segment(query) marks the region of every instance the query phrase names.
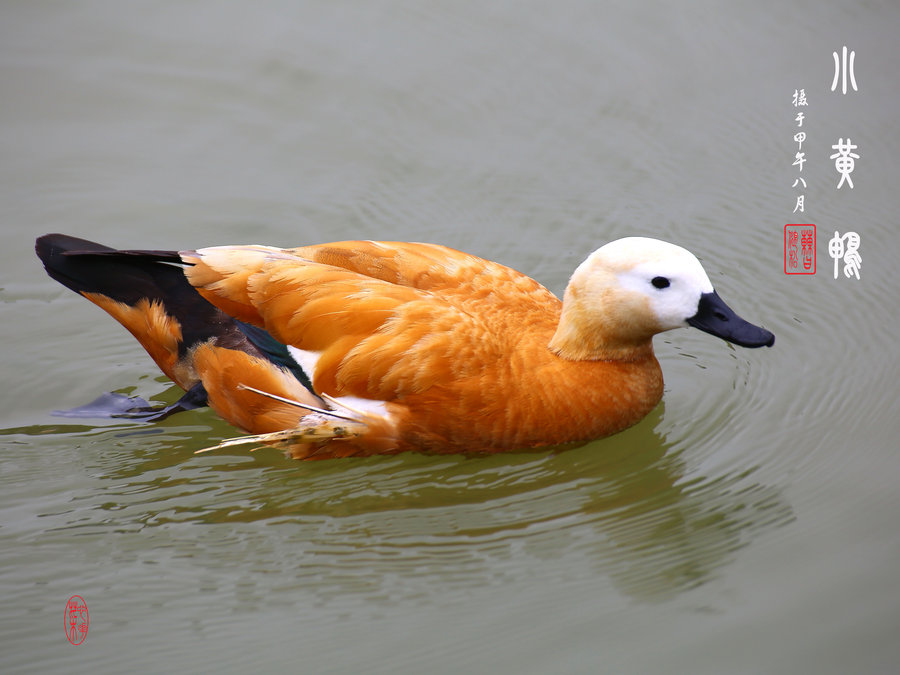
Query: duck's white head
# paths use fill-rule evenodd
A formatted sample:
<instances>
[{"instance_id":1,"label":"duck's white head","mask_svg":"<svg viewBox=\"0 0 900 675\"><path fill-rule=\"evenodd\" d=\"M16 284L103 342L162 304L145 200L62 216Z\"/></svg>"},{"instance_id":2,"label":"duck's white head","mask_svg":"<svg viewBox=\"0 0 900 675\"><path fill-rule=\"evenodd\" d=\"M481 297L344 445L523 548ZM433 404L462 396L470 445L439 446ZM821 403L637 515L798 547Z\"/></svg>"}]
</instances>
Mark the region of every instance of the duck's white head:
<instances>
[{"instance_id":1,"label":"duck's white head","mask_svg":"<svg viewBox=\"0 0 900 675\"><path fill-rule=\"evenodd\" d=\"M692 326L744 347L770 346L775 342L772 333L747 322L735 314L718 296L701 264L693 254L679 246L651 238L631 237L612 241L591 254L575 271L566 290L560 324L550 346L563 357L580 359L589 358L631 359L636 350L647 349L654 334L680 327Z\"/></svg>"}]
</instances>

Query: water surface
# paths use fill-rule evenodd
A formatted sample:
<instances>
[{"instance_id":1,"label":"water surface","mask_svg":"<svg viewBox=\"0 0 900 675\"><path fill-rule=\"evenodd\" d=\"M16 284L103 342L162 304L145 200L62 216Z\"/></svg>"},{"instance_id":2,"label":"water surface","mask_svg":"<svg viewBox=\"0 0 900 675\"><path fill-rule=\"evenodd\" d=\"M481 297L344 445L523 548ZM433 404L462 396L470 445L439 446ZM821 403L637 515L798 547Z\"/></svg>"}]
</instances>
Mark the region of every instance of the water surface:
<instances>
[{"instance_id":1,"label":"water surface","mask_svg":"<svg viewBox=\"0 0 900 675\"><path fill-rule=\"evenodd\" d=\"M230 5L215 3L5 3L0 12L0 222L5 236L0 277L3 374L0 470L0 562L3 671L262 671L338 672L885 673L900 660L900 558L896 301L892 272L898 256L897 8L891 3L712 3L541 3L385 2ZM666 380L665 402L628 432L580 448L485 457L404 456L297 463L272 450L192 454L236 431L205 409L151 424L56 418L50 414L113 390L171 403L178 395L129 336L96 308L48 279L31 251L36 235L58 230L121 247L179 248L228 243L293 245L349 238L435 241L513 265L560 294L572 269L592 250L615 237L646 234L681 244L699 255L721 295L743 316L777 334L773 350L742 350L695 331L676 331L655 339ZM793 222L818 224L818 275L784 275L782 227ZM794 214L794 89L803 87L809 98L806 212ZM827 240L835 230L861 233L862 279L832 279ZM837 190L830 145L849 135L860 146L853 190ZM69 646L60 619L73 593L86 599L92 624L84 645ZM833 49L855 48L858 92L831 93Z\"/></svg>"}]
</instances>

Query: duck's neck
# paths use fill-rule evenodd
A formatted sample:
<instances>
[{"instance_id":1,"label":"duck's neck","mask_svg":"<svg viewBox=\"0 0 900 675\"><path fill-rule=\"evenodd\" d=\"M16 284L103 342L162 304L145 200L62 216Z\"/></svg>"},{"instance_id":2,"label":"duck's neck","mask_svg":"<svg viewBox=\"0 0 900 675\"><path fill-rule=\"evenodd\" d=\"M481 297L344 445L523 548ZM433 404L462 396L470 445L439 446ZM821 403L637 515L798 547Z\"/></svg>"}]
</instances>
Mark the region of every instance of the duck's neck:
<instances>
[{"instance_id":1,"label":"duck's neck","mask_svg":"<svg viewBox=\"0 0 900 675\"><path fill-rule=\"evenodd\" d=\"M636 326L616 324L611 312L597 312L596 305L592 311L586 311L577 294L570 286L566 291L558 327L549 344L549 349L562 358L575 361L579 360L633 362L653 357L652 334Z\"/></svg>"}]
</instances>

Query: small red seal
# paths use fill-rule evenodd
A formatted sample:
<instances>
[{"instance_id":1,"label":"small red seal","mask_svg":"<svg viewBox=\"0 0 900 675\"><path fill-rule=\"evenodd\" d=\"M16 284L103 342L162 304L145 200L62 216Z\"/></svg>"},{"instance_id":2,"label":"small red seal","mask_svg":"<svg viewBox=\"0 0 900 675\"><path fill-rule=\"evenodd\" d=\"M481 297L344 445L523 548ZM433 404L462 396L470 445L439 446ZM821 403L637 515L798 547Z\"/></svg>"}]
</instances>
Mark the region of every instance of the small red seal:
<instances>
[{"instance_id":1,"label":"small red seal","mask_svg":"<svg viewBox=\"0 0 900 675\"><path fill-rule=\"evenodd\" d=\"M83 598L78 595L73 595L67 602L64 618L64 625L67 638L70 643L74 645L79 645L83 643L86 637L89 626L89 616L86 604Z\"/></svg>"},{"instance_id":2,"label":"small red seal","mask_svg":"<svg viewBox=\"0 0 900 675\"><path fill-rule=\"evenodd\" d=\"M816 274L816 228L814 224L787 224L784 228L784 270L786 274Z\"/></svg>"}]
</instances>

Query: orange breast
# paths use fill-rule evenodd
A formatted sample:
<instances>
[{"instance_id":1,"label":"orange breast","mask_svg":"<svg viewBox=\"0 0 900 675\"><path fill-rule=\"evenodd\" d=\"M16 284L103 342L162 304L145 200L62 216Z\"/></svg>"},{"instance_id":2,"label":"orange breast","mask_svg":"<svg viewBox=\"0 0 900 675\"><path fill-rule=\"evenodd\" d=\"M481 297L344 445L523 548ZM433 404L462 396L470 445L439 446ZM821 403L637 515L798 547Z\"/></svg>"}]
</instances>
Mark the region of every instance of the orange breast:
<instances>
[{"instance_id":1,"label":"orange breast","mask_svg":"<svg viewBox=\"0 0 900 675\"><path fill-rule=\"evenodd\" d=\"M662 375L658 363L651 353L648 358L631 363L609 362L569 362L555 357L546 347L535 344L533 348L517 352L507 363L488 370L481 376L436 386L421 394L403 400L410 413L404 420L402 441L407 449L419 448L435 452L494 452L591 440L621 431L640 420L659 403L662 395Z\"/></svg>"}]
</instances>

